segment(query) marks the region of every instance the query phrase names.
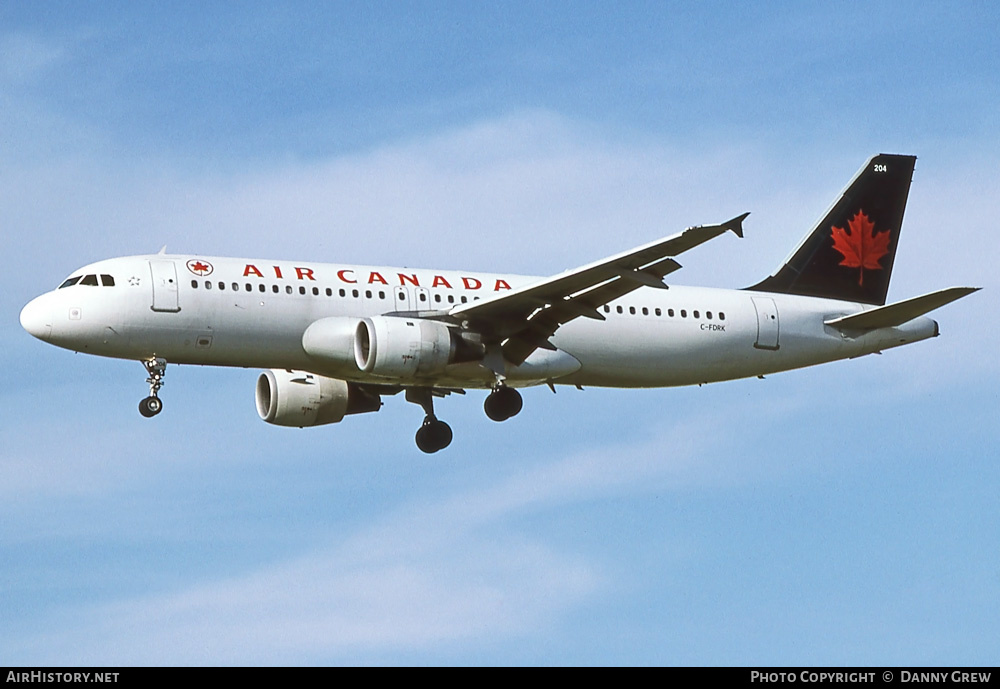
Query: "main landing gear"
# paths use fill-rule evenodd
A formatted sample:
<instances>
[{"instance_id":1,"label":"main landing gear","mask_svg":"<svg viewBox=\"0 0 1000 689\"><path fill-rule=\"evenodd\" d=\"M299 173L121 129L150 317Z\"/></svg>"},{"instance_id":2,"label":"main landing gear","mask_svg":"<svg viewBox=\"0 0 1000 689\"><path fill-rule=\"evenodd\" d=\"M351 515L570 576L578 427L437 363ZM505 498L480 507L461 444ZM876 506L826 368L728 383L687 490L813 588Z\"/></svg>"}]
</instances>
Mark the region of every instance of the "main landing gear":
<instances>
[{"instance_id":1,"label":"main landing gear","mask_svg":"<svg viewBox=\"0 0 1000 689\"><path fill-rule=\"evenodd\" d=\"M418 447L422 452L429 453L433 453L445 448L451 443L453 436L453 432L448 424L438 419L432 415L427 415L422 425L418 430L415 437L416 443Z\"/></svg>"},{"instance_id":2,"label":"main landing gear","mask_svg":"<svg viewBox=\"0 0 1000 689\"><path fill-rule=\"evenodd\" d=\"M425 413L425 418L415 437L417 446L422 452L430 454L444 449L451 443L453 436L450 426L436 417L433 410L433 394L430 388L406 388L406 400L420 405Z\"/></svg>"},{"instance_id":3,"label":"main landing gear","mask_svg":"<svg viewBox=\"0 0 1000 689\"><path fill-rule=\"evenodd\" d=\"M521 411L523 404L522 397L518 391L500 382L484 402L484 409L487 416L493 421L502 422L516 415Z\"/></svg>"},{"instance_id":4,"label":"main landing gear","mask_svg":"<svg viewBox=\"0 0 1000 689\"><path fill-rule=\"evenodd\" d=\"M148 418L152 417L158 414L162 411L163 404L157 394L164 384L163 380L165 373L167 363L165 359L157 357L142 361L149 375L146 382L150 385L150 395L144 399L139 404L139 411L142 416Z\"/></svg>"}]
</instances>

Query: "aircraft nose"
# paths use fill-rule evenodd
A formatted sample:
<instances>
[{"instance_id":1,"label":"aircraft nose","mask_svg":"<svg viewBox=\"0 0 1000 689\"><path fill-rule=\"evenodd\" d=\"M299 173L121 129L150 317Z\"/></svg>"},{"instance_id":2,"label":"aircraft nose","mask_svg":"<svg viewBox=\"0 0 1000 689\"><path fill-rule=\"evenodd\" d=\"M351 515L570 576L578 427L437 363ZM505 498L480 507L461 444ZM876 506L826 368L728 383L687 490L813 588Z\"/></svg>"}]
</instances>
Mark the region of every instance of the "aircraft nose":
<instances>
[{"instance_id":1,"label":"aircraft nose","mask_svg":"<svg viewBox=\"0 0 1000 689\"><path fill-rule=\"evenodd\" d=\"M38 297L27 304L22 310L20 314L20 322L23 328L29 333L35 337L44 341L51 337L52 321L49 310L42 302L42 298Z\"/></svg>"}]
</instances>

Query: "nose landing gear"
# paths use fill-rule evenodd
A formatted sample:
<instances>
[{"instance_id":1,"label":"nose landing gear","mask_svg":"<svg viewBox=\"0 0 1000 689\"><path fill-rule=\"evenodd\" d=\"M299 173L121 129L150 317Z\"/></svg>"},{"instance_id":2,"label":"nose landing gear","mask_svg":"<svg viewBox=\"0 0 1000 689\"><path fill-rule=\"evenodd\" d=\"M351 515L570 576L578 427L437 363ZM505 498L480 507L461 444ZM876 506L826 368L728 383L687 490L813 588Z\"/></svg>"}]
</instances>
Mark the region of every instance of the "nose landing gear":
<instances>
[{"instance_id":1,"label":"nose landing gear","mask_svg":"<svg viewBox=\"0 0 1000 689\"><path fill-rule=\"evenodd\" d=\"M165 373L167 361L163 358L155 357L142 362L149 376L146 381L150 387L150 395L144 399L139 404L139 412L143 417L150 418L158 414L162 411L163 405L162 401L158 398L158 393L164 384L163 380Z\"/></svg>"},{"instance_id":2,"label":"nose landing gear","mask_svg":"<svg viewBox=\"0 0 1000 689\"><path fill-rule=\"evenodd\" d=\"M521 411L523 404L522 397L518 391L500 382L494 389L492 393L487 397L484 403L484 409L487 416L493 421L502 422L516 415Z\"/></svg>"}]
</instances>

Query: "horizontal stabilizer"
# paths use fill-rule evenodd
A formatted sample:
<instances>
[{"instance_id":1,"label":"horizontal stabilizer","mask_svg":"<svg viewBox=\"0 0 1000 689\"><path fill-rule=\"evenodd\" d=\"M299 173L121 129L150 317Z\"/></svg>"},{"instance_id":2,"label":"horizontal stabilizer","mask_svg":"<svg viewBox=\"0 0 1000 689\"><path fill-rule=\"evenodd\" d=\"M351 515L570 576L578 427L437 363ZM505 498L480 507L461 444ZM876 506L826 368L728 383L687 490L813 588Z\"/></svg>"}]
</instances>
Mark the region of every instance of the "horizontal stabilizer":
<instances>
[{"instance_id":1,"label":"horizontal stabilizer","mask_svg":"<svg viewBox=\"0 0 1000 689\"><path fill-rule=\"evenodd\" d=\"M981 289L974 287L953 287L859 313L826 321L825 324L842 330L867 331L887 327L896 327Z\"/></svg>"}]
</instances>

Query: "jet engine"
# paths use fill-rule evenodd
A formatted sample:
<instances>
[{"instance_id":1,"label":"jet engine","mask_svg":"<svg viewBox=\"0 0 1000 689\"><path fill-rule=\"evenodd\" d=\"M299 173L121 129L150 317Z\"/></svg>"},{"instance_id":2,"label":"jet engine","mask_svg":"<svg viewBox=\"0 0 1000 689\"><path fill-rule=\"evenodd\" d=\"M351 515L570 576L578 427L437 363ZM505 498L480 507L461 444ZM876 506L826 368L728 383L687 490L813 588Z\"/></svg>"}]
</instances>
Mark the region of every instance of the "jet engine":
<instances>
[{"instance_id":1,"label":"jet engine","mask_svg":"<svg viewBox=\"0 0 1000 689\"><path fill-rule=\"evenodd\" d=\"M382 402L378 395L367 392L356 384L303 372L278 369L265 371L258 377L255 396L258 413L263 420L271 424L293 427L315 426L340 422L345 415L378 411Z\"/></svg>"},{"instance_id":2,"label":"jet engine","mask_svg":"<svg viewBox=\"0 0 1000 689\"><path fill-rule=\"evenodd\" d=\"M355 331L354 342L355 362L360 370L378 376L397 379L434 375L440 373L450 364L481 360L484 353L483 345L463 339L460 332L440 322L425 319L382 316L361 319Z\"/></svg>"}]
</instances>

